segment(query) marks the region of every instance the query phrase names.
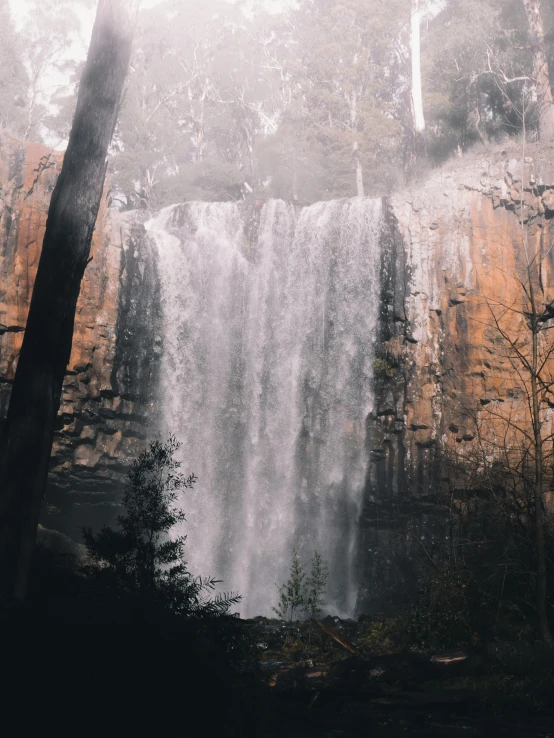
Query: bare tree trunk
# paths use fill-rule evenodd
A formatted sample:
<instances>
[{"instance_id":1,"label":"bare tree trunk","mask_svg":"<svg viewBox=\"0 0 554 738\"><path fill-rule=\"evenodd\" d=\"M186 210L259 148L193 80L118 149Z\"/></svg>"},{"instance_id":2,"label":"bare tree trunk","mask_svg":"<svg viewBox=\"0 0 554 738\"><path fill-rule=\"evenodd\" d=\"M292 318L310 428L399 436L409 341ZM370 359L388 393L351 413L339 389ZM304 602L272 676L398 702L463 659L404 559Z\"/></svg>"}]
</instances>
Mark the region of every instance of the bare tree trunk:
<instances>
[{"instance_id":1,"label":"bare tree trunk","mask_svg":"<svg viewBox=\"0 0 554 738\"><path fill-rule=\"evenodd\" d=\"M548 619L548 599L546 557L544 526L543 475L543 439L541 429L541 424L539 400L540 384L539 351L539 316L536 302L533 275L528 267L528 282L527 289L531 311L530 315L532 335L531 380L532 418L535 462L534 481L535 540L537 560L537 612L539 629L542 640L549 646L553 646L554 642L550 629Z\"/></svg>"},{"instance_id":2,"label":"bare tree trunk","mask_svg":"<svg viewBox=\"0 0 554 738\"><path fill-rule=\"evenodd\" d=\"M353 153L355 162L356 172L356 182L357 196L363 197L365 193L364 190L363 169L359 154L358 142L356 140L353 144Z\"/></svg>"},{"instance_id":3,"label":"bare tree trunk","mask_svg":"<svg viewBox=\"0 0 554 738\"><path fill-rule=\"evenodd\" d=\"M36 89L36 81L33 81L32 93L27 117L27 123L23 138L24 138L24 141L28 141L29 139L33 124L33 119L36 103L37 92Z\"/></svg>"},{"instance_id":4,"label":"bare tree trunk","mask_svg":"<svg viewBox=\"0 0 554 738\"><path fill-rule=\"evenodd\" d=\"M198 163L202 161L205 147L205 103L208 89L206 80L206 82L199 100L200 108L199 114L194 123L195 130L194 141L195 150L194 155L194 162ZM194 109L192 105L190 109Z\"/></svg>"},{"instance_id":5,"label":"bare tree trunk","mask_svg":"<svg viewBox=\"0 0 554 738\"><path fill-rule=\"evenodd\" d=\"M99 0L89 52L79 88L77 105L65 158L50 204L42 250L0 450L0 593L8 598L23 599L26 592L41 505L45 490L56 415L58 410L65 371L70 357L75 311L82 277L88 261L93 231L102 195L107 163L107 153L114 129L128 67L138 4L137 0Z\"/></svg>"},{"instance_id":6,"label":"bare tree trunk","mask_svg":"<svg viewBox=\"0 0 554 738\"><path fill-rule=\"evenodd\" d=\"M292 157L293 163L292 191L292 196L293 202L297 202L299 198L298 197L298 169L297 158L295 149L293 149Z\"/></svg>"},{"instance_id":7,"label":"bare tree trunk","mask_svg":"<svg viewBox=\"0 0 554 738\"><path fill-rule=\"evenodd\" d=\"M543 21L541 11L540 0L522 0L526 11L533 48L534 61L533 66L533 76L535 81L539 111L539 129L541 140L548 141L554 138L554 101L552 93L547 57L545 49L545 37Z\"/></svg>"},{"instance_id":8,"label":"bare tree trunk","mask_svg":"<svg viewBox=\"0 0 554 738\"><path fill-rule=\"evenodd\" d=\"M425 122L423 107L422 94L421 61L421 17L420 0L412 0L411 13L411 95L413 122L416 145L416 151L421 148L424 148Z\"/></svg>"}]
</instances>

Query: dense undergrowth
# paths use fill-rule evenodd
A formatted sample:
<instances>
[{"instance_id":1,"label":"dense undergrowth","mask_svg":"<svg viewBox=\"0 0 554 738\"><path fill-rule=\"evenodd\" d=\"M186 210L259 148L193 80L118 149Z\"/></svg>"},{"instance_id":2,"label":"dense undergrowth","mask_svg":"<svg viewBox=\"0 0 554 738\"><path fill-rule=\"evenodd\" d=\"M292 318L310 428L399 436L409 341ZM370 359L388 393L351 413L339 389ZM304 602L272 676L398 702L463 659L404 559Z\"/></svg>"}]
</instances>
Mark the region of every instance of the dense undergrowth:
<instances>
[{"instance_id":1,"label":"dense undergrowth","mask_svg":"<svg viewBox=\"0 0 554 738\"><path fill-rule=\"evenodd\" d=\"M435 577L426 582L417 601L395 617L362 616L356 621L344 621L328 616L322 620L357 651L353 656L310 620L288 623L275 619L242 620L228 615L187 618L163 608L149 607L139 596L115 597L112 589L104 590L74 563L45 549L38 549L30 594L25 607L2 610L3 630L11 634L4 660L12 677L7 692L17 698L24 683L48 715L56 704L59 723L70 725L86 716L87 726L101 725L108 719L128 731L168 728L187 735L191 724L202 726L203 735L274 737L335 735L320 724L349 725L346 736L363 735L361 726L372 720L374 735L388 735L386 724L403 733L414 731L424 711L440 722L447 719L436 695L455 705L456 720L509 718L513 720L549 719L554 681L553 659L533 638L533 629L518 631L516 620L491 637L485 620L470 620L477 614L464 607L467 587ZM466 660L447 666L431 665L432 655L462 653ZM407 707L405 694L418 694L432 703ZM324 674L310 683L305 674ZM485 623L480 633L475 624Z\"/></svg>"}]
</instances>

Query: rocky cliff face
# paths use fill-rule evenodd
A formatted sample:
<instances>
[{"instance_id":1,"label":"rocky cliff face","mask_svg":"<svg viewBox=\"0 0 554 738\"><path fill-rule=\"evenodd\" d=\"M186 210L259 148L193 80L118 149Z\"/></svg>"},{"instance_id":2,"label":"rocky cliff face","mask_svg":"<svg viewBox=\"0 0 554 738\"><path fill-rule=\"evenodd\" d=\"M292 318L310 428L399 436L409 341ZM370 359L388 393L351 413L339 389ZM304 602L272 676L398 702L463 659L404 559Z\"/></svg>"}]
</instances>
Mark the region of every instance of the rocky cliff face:
<instances>
[{"instance_id":1,"label":"rocky cliff face","mask_svg":"<svg viewBox=\"0 0 554 738\"><path fill-rule=\"evenodd\" d=\"M531 255L542 254L541 284L538 288L538 300L544 307L554 300L554 257L551 247L554 235L554 170L551 153L529 146L524 158L517 148L495 152L483 160L461 161L459 167L437 172L419 189L393 197L389 204L404 246L404 263L396 281L397 301L403 300L402 329L405 390L403 405L405 424L406 473L412 490L421 492L421 462L426 460L426 450L441 444L471 443L476 432L466 416L492 402L504 399L517 383L513 368L499 346L489 304L521 305L523 294L514 276L524 263L524 240ZM514 337L519 331L523 340L525 329L522 323L511 327Z\"/></svg>"},{"instance_id":2,"label":"rocky cliff face","mask_svg":"<svg viewBox=\"0 0 554 738\"><path fill-rule=\"evenodd\" d=\"M380 341L375 367L378 402L367 426L370 457L362 522L362 566L371 568L372 590L366 599L374 604L390 601L391 582L413 579L410 529L432 537L439 523L432 493L440 468L435 464L440 446L472 444L475 434L466 409L481 413L489 404L517 394L512 369L502 356L480 295L487 291L510 301L518 298L504 274L513 269L521 256L523 231L532 251L545 253L541 297L545 305L554 301L552 273L554 266L554 169L552 152L529 147L525 153L515 147L468 157L433 173L426 181L387 200L382 239ZM77 313L73 350L65 384L52 463L45 524L74 536L81 525L100 525L112 516L128 459L155 433L157 372L163 339L160 324L159 284L154 254L139 217L111 212L104 201L95 233L91 261L86 272ZM35 144L24 146L2 134L0 145L0 419L5 414L37 266L50 196L62 158ZM245 224L245 239L256 244L259 204L254 204L252 217Z\"/></svg>"},{"instance_id":3,"label":"rocky cliff face","mask_svg":"<svg viewBox=\"0 0 554 738\"><path fill-rule=\"evenodd\" d=\"M392 583L396 586L402 577L409 587L419 553L416 538L430 540L440 531L440 515L433 492L438 489L442 472L438 451L442 448L457 450L475 443L475 421L483 421L493 404L509 398L511 410L526 418L525 399L493 324L486 298L513 306L522 302L513 276L522 264L524 238L531 254L544 254L539 299L545 307L553 301L554 171L552 153L530 145L525 153L515 146L463 159L432 174L426 181L388 200L388 223L383 236L381 340L382 369L378 383L378 405L369 425L369 441L372 455L362 527L362 550L371 554L361 565L369 568L373 588L366 601L389 603ZM511 328L513 335L526 334L522 319Z\"/></svg>"},{"instance_id":4,"label":"rocky cliff face","mask_svg":"<svg viewBox=\"0 0 554 738\"><path fill-rule=\"evenodd\" d=\"M141 238L142 225L108 209L105 197L99 215L91 252L92 260L86 270L77 310L72 353L66 376L51 467L48 496L43 519L50 526L75 535L81 525L106 521L117 498L126 462L143 442L152 412L152 391L156 368L156 350L151 326L155 325L156 301L154 266L147 242ZM38 263L49 203L63 156L37 144L24 145L2 134L0 139L0 419L5 416Z\"/></svg>"}]
</instances>

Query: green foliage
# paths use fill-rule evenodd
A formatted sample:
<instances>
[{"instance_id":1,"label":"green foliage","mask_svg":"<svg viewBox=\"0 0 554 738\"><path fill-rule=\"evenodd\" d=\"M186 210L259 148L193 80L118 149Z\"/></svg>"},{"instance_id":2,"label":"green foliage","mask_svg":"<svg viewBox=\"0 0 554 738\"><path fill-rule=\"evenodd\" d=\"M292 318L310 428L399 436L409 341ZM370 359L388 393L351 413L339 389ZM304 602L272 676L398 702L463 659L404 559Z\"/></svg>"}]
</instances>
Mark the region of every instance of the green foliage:
<instances>
[{"instance_id":1,"label":"green foliage","mask_svg":"<svg viewBox=\"0 0 554 738\"><path fill-rule=\"evenodd\" d=\"M522 96L526 88L525 77L532 71L532 60L526 16L521 0L449 0L431 22L424 42L423 75L426 80L424 99L429 132L428 150L433 158L439 161L452 154L457 147L464 151L478 141L497 140L521 131ZM533 115L528 115L526 122L529 131L533 125Z\"/></svg>"},{"instance_id":2,"label":"green foliage","mask_svg":"<svg viewBox=\"0 0 554 738\"><path fill-rule=\"evenodd\" d=\"M127 95L118 126L117 150L112 169L112 180L127 207L157 207L182 199L239 199L252 190L290 199L313 200L356 194L356 181L353 148L355 142L366 177L366 191L379 192L390 189L398 180L402 128L394 113L395 86L394 45L409 13L404 0L392 0L399 13L391 12L391 0L348 0L339 5L329 0L315 4L309 0L281 15L271 16L261 10L246 18L238 7L214 0L200 4L166 2L141 13Z\"/></svg>"},{"instance_id":3,"label":"green foliage","mask_svg":"<svg viewBox=\"0 0 554 738\"><path fill-rule=\"evenodd\" d=\"M410 170L411 122L409 86L409 0L302 0L280 13L270 15L261 3L244 13L245 4L208 0L198 4L167 0L141 12L127 92L118 124L111 167L115 199L127 207L159 207L181 199L241 199L251 192L304 201L356 195L356 144L367 194L380 194L396 187ZM525 13L520 0L447 0L440 7L433 3L423 26L422 56L428 152L432 164L479 141L494 140L521 130L519 110L532 63ZM45 0L27 20L24 46L6 17L1 30L6 64L0 65L0 96L5 98L1 113L7 126L36 137L44 126L62 138L67 137L80 65L65 55L78 36L78 19L66 0ZM41 81L45 64L66 71L73 67L72 90L55 90L48 99ZM552 11L543 5L549 57L554 57ZM3 0L0 14L7 15L7 2Z\"/></svg>"},{"instance_id":4,"label":"green foliage","mask_svg":"<svg viewBox=\"0 0 554 738\"><path fill-rule=\"evenodd\" d=\"M311 572L305 583L304 594L304 605L307 612L311 617L315 617L318 612L324 607L326 603L324 595L326 591L328 578L328 566L326 562L318 551L314 550L311 562Z\"/></svg>"},{"instance_id":5,"label":"green foliage","mask_svg":"<svg viewBox=\"0 0 554 738\"><path fill-rule=\"evenodd\" d=\"M533 470L526 450L513 445L501 456L494 453L499 447L482 433L479 445L462 450L443 450L439 464L442 480L436 491L436 506L444 511L424 546L419 532L415 533L414 545L421 547L425 554L421 564L433 566L422 577L420 594L413 611L413 635L415 644L450 647L495 641L531 643L536 636L536 583L537 555L534 541ZM545 524L545 551L554 551L554 539L551 524ZM550 600L554 591L554 573L547 568L546 589ZM504 402L510 402L510 395L517 387L507 389ZM495 330L488 335L494 340ZM499 419L494 416L495 428Z\"/></svg>"},{"instance_id":6,"label":"green foliage","mask_svg":"<svg viewBox=\"0 0 554 738\"><path fill-rule=\"evenodd\" d=\"M240 10L220 0L206 0L201 3L181 3L166 1L141 13L129 78L129 87L121 113L116 136L116 154L112 163L112 180L121 200L133 208L160 207L183 199L239 199L244 182L253 177L251 160L255 126L259 124L256 108L260 90L253 75L252 58L247 59L247 36L242 28L247 22Z\"/></svg>"},{"instance_id":7,"label":"green foliage","mask_svg":"<svg viewBox=\"0 0 554 738\"><path fill-rule=\"evenodd\" d=\"M411 634L414 644L424 649L437 649L468 646L472 641L472 633L468 584L470 577L467 572L437 569L423 584L418 598L411 613Z\"/></svg>"},{"instance_id":8,"label":"green foliage","mask_svg":"<svg viewBox=\"0 0 554 738\"><path fill-rule=\"evenodd\" d=\"M279 603L277 608L273 608L273 610L281 620L292 622L296 613L304 610L304 597L305 577L299 557L295 550L293 552L289 580L279 587Z\"/></svg>"},{"instance_id":9,"label":"green foliage","mask_svg":"<svg viewBox=\"0 0 554 738\"><path fill-rule=\"evenodd\" d=\"M491 472L495 480L497 500L487 499L485 489L480 490L481 500L472 495L470 526L467 518L468 512L458 491L452 518L445 522L446 535L436 534L432 551L427 551L423 565L433 566L421 575L418 591L409 614L409 638L412 647L425 650L459 648L499 641L526 644L534 643L536 635L536 611L534 607L534 580L529 574L536 564L531 536L532 532L519 500L510 499L503 486L511 473L499 462ZM462 466L458 460L458 473L465 474L467 486L478 485L470 465ZM546 537L546 550L553 550L554 541L550 533ZM547 584L549 592L553 591L554 580L549 572ZM452 502L440 497L445 509ZM442 472L446 473L447 467L443 460ZM517 529L512 524L519 517Z\"/></svg>"},{"instance_id":10,"label":"green foliage","mask_svg":"<svg viewBox=\"0 0 554 738\"><path fill-rule=\"evenodd\" d=\"M218 616L227 614L230 607L240 601L240 597L234 594L209 596L218 581L212 578L195 577L189 573L184 558L185 536L170 537L170 531L185 522L185 513L176 506L179 492L193 487L196 481L195 475L184 476L179 470L181 463L174 457L180 445L173 436L166 443L153 442L147 450L141 453L131 467L123 500L124 513L118 516L116 528L104 527L95 535L89 527L82 530L90 561L85 573L104 591L136 602L139 607L152 612L165 612L188 617Z\"/></svg>"},{"instance_id":11,"label":"green foliage","mask_svg":"<svg viewBox=\"0 0 554 738\"><path fill-rule=\"evenodd\" d=\"M295 107L295 139L312 154L312 161L318 165L317 200L356 194L356 178L353 145L357 145L363 172L371 172L371 178L366 176L365 187L368 192L377 193L387 189L396 164L401 138L401 128L392 111L393 90L396 77L393 68L394 43L401 31L403 23L402 9L408 11L402 0L344 0L340 3L330 0L317 1L305 0L294 14L293 42L296 53L288 57L285 67L288 77L296 82L292 100Z\"/></svg>"},{"instance_id":12,"label":"green foliage","mask_svg":"<svg viewBox=\"0 0 554 738\"><path fill-rule=\"evenodd\" d=\"M380 358L376 358L374 362L374 371L377 377L386 377L391 378L396 376L398 372L397 368L389 363L386 359Z\"/></svg>"},{"instance_id":13,"label":"green foliage","mask_svg":"<svg viewBox=\"0 0 554 738\"><path fill-rule=\"evenodd\" d=\"M314 550L311 562L311 571L308 577L304 571L299 557L296 551L293 551L289 580L279 587L279 604L273 610L281 620L292 622L300 614L307 614L313 617L325 606L324 594L326 590L328 577L328 566L318 551Z\"/></svg>"},{"instance_id":14,"label":"green foliage","mask_svg":"<svg viewBox=\"0 0 554 738\"><path fill-rule=\"evenodd\" d=\"M407 650L413 645L411 640L410 625L410 621L408 615L400 615L393 618L380 618L369 621L364 633L360 638L360 643L363 648L371 650L382 650L396 652Z\"/></svg>"}]
</instances>

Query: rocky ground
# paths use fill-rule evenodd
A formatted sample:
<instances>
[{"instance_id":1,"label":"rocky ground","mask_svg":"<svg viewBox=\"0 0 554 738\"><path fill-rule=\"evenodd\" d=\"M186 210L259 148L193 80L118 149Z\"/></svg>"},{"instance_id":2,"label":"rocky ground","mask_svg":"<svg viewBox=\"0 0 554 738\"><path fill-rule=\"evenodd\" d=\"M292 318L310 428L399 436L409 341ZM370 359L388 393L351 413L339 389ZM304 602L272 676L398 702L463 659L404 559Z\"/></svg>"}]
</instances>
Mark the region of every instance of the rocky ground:
<instances>
[{"instance_id":1,"label":"rocky ground","mask_svg":"<svg viewBox=\"0 0 554 738\"><path fill-rule=\"evenodd\" d=\"M502 736L524 738L554 738L553 663L551 656L533 648L521 649L499 645L464 652L436 653L416 651L393 652L370 643L368 621L347 621L328 617L318 624L311 622L293 625L261 618L249 622L256 629L261 656L257 666L257 708L260 712L260 737L313 738L356 738L360 736L388 737L410 735L452 738L456 736Z\"/></svg>"}]
</instances>

